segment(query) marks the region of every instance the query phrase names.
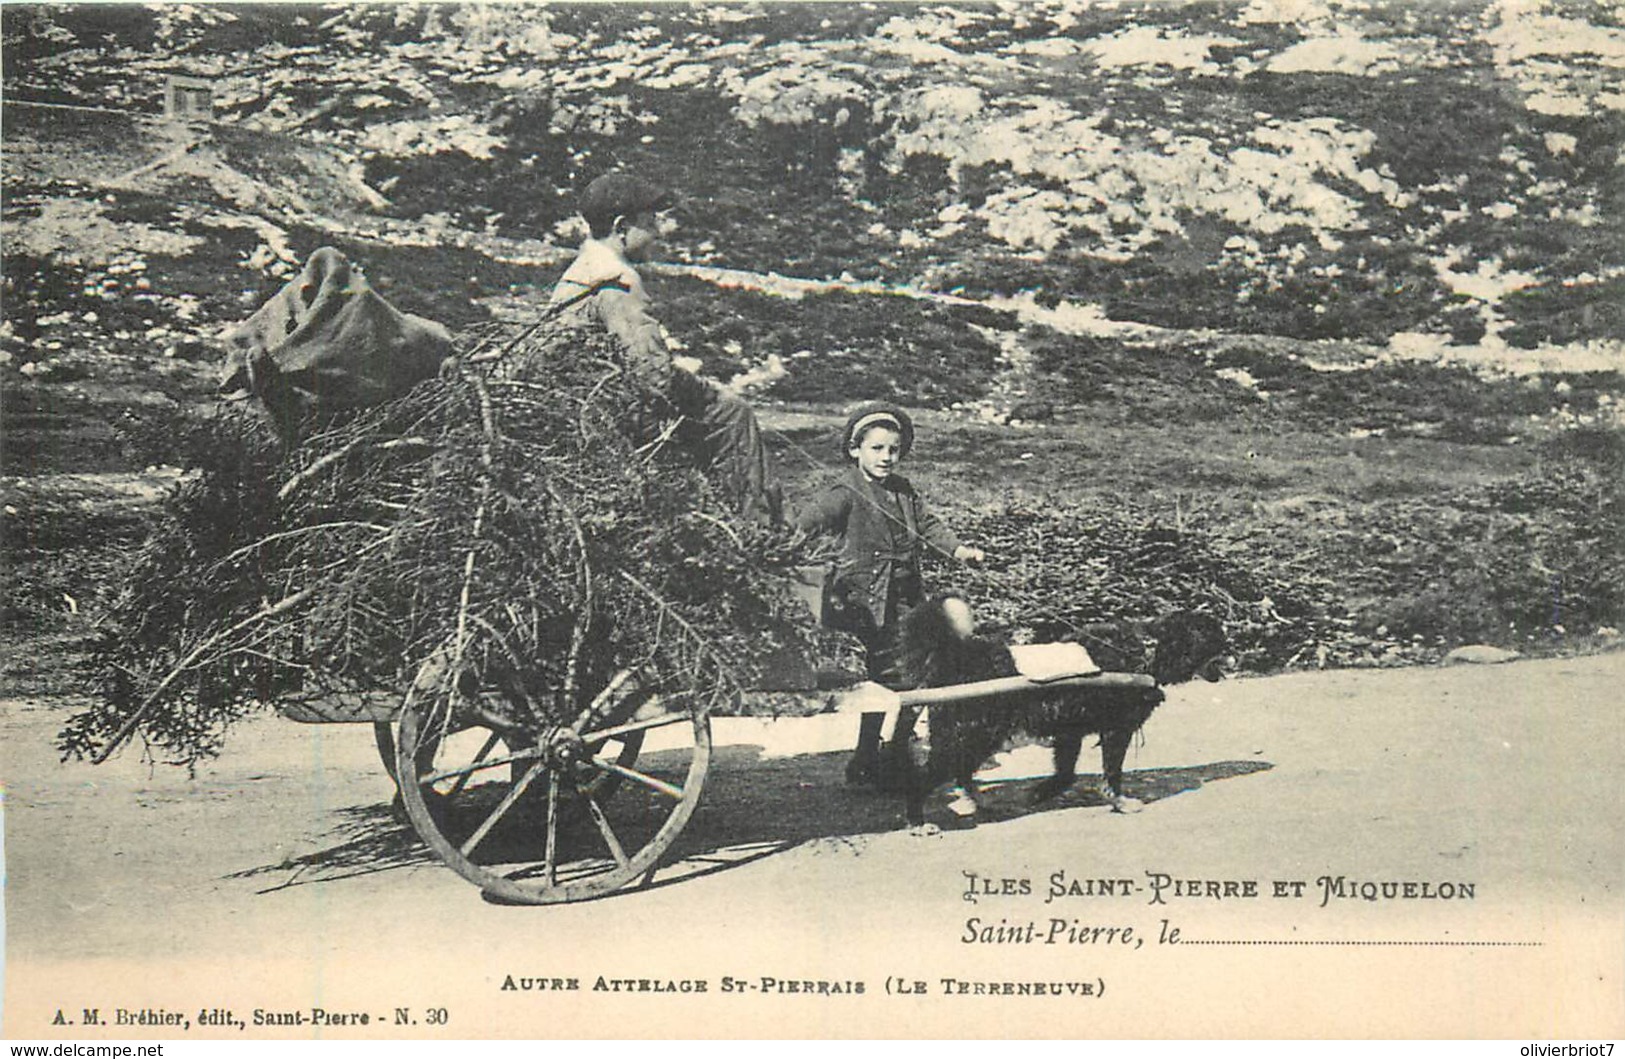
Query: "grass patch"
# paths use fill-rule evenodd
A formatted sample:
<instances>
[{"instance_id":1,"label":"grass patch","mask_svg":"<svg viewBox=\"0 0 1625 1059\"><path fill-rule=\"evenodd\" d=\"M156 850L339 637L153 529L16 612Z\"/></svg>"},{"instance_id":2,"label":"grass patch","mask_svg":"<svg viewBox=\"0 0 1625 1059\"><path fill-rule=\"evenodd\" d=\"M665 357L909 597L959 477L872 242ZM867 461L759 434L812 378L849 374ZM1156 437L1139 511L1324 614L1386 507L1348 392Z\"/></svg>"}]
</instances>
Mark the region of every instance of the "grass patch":
<instances>
[{"instance_id":1,"label":"grass patch","mask_svg":"<svg viewBox=\"0 0 1625 1059\"><path fill-rule=\"evenodd\" d=\"M981 329L998 313L901 298L836 292L791 299L742 290L724 290L688 277L674 276L661 279L659 313L663 323L686 344L686 352L701 359L706 372L724 380L775 355L783 360L790 373L767 392L771 398L812 403L849 402L880 397L913 405L940 408L982 396L999 367L999 346Z\"/></svg>"}]
</instances>

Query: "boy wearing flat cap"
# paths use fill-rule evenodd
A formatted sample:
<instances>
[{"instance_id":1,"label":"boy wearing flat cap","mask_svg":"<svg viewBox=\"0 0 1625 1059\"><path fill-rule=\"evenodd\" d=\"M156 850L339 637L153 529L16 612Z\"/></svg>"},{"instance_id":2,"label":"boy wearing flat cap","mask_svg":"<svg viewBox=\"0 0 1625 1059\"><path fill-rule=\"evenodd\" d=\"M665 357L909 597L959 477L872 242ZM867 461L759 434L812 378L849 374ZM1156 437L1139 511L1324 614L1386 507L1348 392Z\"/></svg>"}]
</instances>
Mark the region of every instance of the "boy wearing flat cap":
<instances>
[{"instance_id":1,"label":"boy wearing flat cap","mask_svg":"<svg viewBox=\"0 0 1625 1059\"><path fill-rule=\"evenodd\" d=\"M741 515L772 526L782 520L782 496L754 412L740 396L673 364L664 329L650 312L651 301L634 263L646 260L658 237L673 227L660 216L675 203L670 191L628 174L610 172L589 183L577 205L590 234L555 288L550 302L557 307L575 301L568 311L584 322L607 329L623 346L628 370L652 392L666 398L678 413L698 426L698 455L716 483L732 491Z\"/></svg>"},{"instance_id":2,"label":"boy wearing flat cap","mask_svg":"<svg viewBox=\"0 0 1625 1059\"><path fill-rule=\"evenodd\" d=\"M961 544L956 535L930 512L910 482L894 470L911 449L915 435L911 419L903 409L884 403L869 403L854 409L844 425L841 447L853 464L841 477L818 494L797 516L797 527L809 533L835 536L841 548L825 593L825 624L856 635L866 648L869 677L883 684L895 682L896 638L899 619L924 598L919 561L925 548L962 562L981 562L983 551ZM846 771L848 782L865 783L879 779L882 713L863 713L858 745Z\"/></svg>"}]
</instances>

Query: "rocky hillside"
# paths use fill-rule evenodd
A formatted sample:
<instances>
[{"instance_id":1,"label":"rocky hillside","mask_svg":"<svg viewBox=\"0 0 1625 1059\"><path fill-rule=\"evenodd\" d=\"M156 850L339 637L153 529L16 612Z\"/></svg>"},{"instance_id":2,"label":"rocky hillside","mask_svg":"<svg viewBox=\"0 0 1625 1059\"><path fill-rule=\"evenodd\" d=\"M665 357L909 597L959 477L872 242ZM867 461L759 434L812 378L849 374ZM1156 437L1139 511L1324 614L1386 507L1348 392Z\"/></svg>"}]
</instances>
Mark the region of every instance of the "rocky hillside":
<instances>
[{"instance_id":1,"label":"rocky hillside","mask_svg":"<svg viewBox=\"0 0 1625 1059\"><path fill-rule=\"evenodd\" d=\"M307 248L297 226L359 206L373 216L342 227L440 248L478 244L525 263L574 240L569 194L594 174L617 164L659 173L685 195L679 263L1067 306L1090 318L1192 329L1371 343L1400 355L1480 357L1560 347L1570 368L1617 367L1625 322L1625 19L1616 5L1577 3L1254 3L958 5L518 5L28 6L4 12L6 100L91 106L133 115L160 111L165 74L180 71L214 78L218 115L211 159L185 175L266 223L237 228L237 258L220 286L257 290ZM33 165L73 131L57 116L42 123L8 111L8 200L66 189L83 224L129 208L62 187L60 167ZM745 326L696 353L743 370L773 354L805 360L861 349L869 335L804 333L796 343ZM314 180L298 150L250 160L231 138L248 129L331 150L350 165ZM948 321L975 360L992 363L999 342ZM141 153L124 152L112 166L92 157L77 179L99 183ZM474 269L463 291L428 283L447 300L495 294ZM24 236L8 278L51 248ZM211 222L182 214L142 220L157 229ZM790 363L817 392L818 365ZM98 131L93 152L121 152Z\"/></svg>"}]
</instances>

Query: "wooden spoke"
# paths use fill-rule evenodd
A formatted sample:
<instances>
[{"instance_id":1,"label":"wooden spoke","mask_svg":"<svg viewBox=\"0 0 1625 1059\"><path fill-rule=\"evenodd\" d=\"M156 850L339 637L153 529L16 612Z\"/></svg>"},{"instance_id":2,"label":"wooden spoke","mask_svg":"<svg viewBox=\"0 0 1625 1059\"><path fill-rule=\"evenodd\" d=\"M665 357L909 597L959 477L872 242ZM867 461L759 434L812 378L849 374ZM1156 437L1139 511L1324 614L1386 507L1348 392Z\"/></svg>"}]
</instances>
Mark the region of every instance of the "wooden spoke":
<instances>
[{"instance_id":1,"label":"wooden spoke","mask_svg":"<svg viewBox=\"0 0 1625 1059\"><path fill-rule=\"evenodd\" d=\"M623 669L616 673L571 726L573 730L578 732L595 718L606 712L606 706L615 699L619 692L631 682L635 675L634 671Z\"/></svg>"},{"instance_id":2,"label":"wooden spoke","mask_svg":"<svg viewBox=\"0 0 1625 1059\"><path fill-rule=\"evenodd\" d=\"M689 720L687 713L673 712L655 717L634 721L595 731L583 733L582 738L588 745L634 733L638 733L683 722Z\"/></svg>"},{"instance_id":3,"label":"wooden spoke","mask_svg":"<svg viewBox=\"0 0 1625 1059\"><path fill-rule=\"evenodd\" d=\"M459 777L459 782L449 794L454 794L460 791L470 776L477 772L510 764L534 759L541 756L543 752L539 747L530 747L492 758L478 757L468 764L441 769L421 775L418 782L422 785L431 785L450 778ZM480 755L486 754L502 739L502 734L491 733Z\"/></svg>"},{"instance_id":4,"label":"wooden spoke","mask_svg":"<svg viewBox=\"0 0 1625 1059\"><path fill-rule=\"evenodd\" d=\"M486 740L481 749L476 755L474 764L478 766L485 762L491 752L502 739L497 732L493 731ZM464 788L472 776L475 770L471 769L459 775L449 795L454 796ZM435 782L431 780L427 782Z\"/></svg>"},{"instance_id":5,"label":"wooden spoke","mask_svg":"<svg viewBox=\"0 0 1625 1059\"><path fill-rule=\"evenodd\" d=\"M547 886L551 888L557 885L557 831L560 788L560 776L556 770L549 774L549 785L544 860L544 879Z\"/></svg>"},{"instance_id":6,"label":"wooden spoke","mask_svg":"<svg viewBox=\"0 0 1625 1059\"><path fill-rule=\"evenodd\" d=\"M490 831L517 802L531 783L546 768L543 764L537 763L527 770L519 782L512 785L497 807L490 813L459 850L465 856L469 856Z\"/></svg>"},{"instance_id":7,"label":"wooden spoke","mask_svg":"<svg viewBox=\"0 0 1625 1059\"><path fill-rule=\"evenodd\" d=\"M629 862L622 846L612 829L602 809L594 798L589 795L586 799L588 808L597 827L616 862L620 867L625 868Z\"/></svg>"},{"instance_id":8,"label":"wooden spoke","mask_svg":"<svg viewBox=\"0 0 1625 1059\"><path fill-rule=\"evenodd\" d=\"M681 800L685 794L683 789L667 782L607 760L594 757L590 762L595 767L644 785L672 799Z\"/></svg>"}]
</instances>

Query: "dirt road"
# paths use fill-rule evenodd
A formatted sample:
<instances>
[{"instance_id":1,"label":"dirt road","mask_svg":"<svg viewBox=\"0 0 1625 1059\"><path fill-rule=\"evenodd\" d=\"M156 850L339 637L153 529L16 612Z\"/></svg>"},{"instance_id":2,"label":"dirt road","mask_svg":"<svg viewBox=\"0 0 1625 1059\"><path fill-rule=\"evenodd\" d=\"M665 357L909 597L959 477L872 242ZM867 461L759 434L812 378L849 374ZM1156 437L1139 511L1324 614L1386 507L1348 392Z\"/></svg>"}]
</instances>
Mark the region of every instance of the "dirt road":
<instances>
[{"instance_id":1,"label":"dirt road","mask_svg":"<svg viewBox=\"0 0 1625 1059\"><path fill-rule=\"evenodd\" d=\"M526 909L493 904L424 853L388 810L391 790L366 728L255 720L234 733L223 757L195 777L125 755L103 767L58 763L49 744L66 708L60 699L0 703L6 805L6 1036L804 1036L1306 1036L1593 1037L1625 1034L1625 836L1617 784L1625 763L1619 708L1625 652L1498 666L1306 674L1176 688L1129 757L1129 789L1150 802L1142 814L1114 816L1083 791L1039 812L1024 808L1020 782L997 788L979 826L921 838L901 832L899 805L839 782L851 717L716 721L719 755L680 860L648 889L582 905ZM1031 746L1001 758L997 777L1041 775L1045 753ZM366 1025L334 1023L335 1011L368 1016Z\"/></svg>"}]
</instances>

